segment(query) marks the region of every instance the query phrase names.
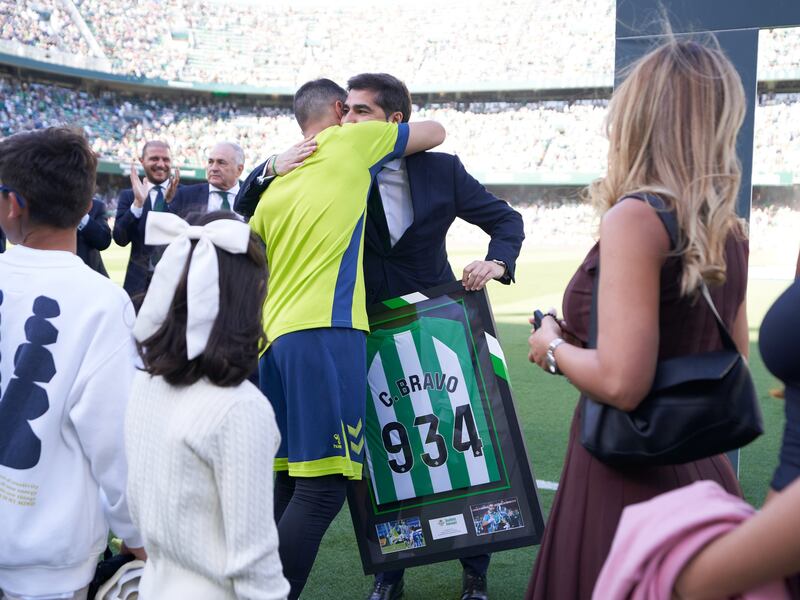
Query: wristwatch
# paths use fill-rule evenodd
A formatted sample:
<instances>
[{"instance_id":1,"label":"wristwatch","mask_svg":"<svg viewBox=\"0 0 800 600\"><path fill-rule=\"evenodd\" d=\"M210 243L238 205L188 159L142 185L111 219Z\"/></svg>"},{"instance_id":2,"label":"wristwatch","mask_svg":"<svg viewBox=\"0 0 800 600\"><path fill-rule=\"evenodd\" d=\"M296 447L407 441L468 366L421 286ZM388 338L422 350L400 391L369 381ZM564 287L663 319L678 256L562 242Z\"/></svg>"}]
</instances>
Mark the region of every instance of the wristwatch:
<instances>
[{"instance_id":1,"label":"wristwatch","mask_svg":"<svg viewBox=\"0 0 800 600\"><path fill-rule=\"evenodd\" d=\"M561 344L565 343L565 340L561 338L554 338L548 346L545 359L548 371L554 375L562 374L558 367L554 352Z\"/></svg>"},{"instance_id":2,"label":"wristwatch","mask_svg":"<svg viewBox=\"0 0 800 600\"><path fill-rule=\"evenodd\" d=\"M503 277L507 272L507 267L506 263L500 260L496 259L488 259L492 262L500 266L504 269L503 274L500 276Z\"/></svg>"}]
</instances>

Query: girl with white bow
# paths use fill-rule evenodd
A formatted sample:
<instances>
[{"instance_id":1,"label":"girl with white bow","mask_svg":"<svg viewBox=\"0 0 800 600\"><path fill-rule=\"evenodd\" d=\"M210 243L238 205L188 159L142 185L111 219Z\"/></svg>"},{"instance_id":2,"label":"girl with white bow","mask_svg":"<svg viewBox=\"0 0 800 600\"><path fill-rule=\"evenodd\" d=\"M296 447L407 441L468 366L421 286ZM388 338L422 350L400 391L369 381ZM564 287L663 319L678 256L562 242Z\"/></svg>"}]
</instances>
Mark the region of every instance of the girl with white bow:
<instances>
[{"instance_id":1,"label":"girl with white bow","mask_svg":"<svg viewBox=\"0 0 800 600\"><path fill-rule=\"evenodd\" d=\"M246 377L253 372L265 340L262 325L262 308L266 293L267 270L263 248L248 226L226 211L204 214L194 226L169 213L152 213L147 221L146 244L169 244L158 265L133 330L144 368L135 378L126 418L126 447L129 463L129 491L132 517L142 532L148 557L139 592L143 600L186 598L195 600L244 598L270 600L285 599L290 588L282 573L273 508L272 463L280 438L271 405Z\"/></svg>"}]
</instances>

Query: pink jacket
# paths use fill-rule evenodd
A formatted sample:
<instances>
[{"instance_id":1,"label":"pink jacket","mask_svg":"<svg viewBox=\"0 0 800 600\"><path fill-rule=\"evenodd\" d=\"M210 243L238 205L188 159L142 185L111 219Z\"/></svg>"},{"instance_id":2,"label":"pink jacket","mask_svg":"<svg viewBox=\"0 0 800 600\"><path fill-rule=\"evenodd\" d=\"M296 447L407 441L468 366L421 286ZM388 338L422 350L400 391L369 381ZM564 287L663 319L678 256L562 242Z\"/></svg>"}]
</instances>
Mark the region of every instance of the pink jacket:
<instances>
[{"instance_id":1,"label":"pink jacket","mask_svg":"<svg viewBox=\"0 0 800 600\"><path fill-rule=\"evenodd\" d=\"M727 493L716 482L702 481L661 495L649 501L629 506L624 510L609 554L595 586L592 600L670 600L675 580L689 560L710 541L734 528L755 513L754 509L743 500ZM772 583L747 592L742 596L743 600L790 600L783 581Z\"/></svg>"}]
</instances>

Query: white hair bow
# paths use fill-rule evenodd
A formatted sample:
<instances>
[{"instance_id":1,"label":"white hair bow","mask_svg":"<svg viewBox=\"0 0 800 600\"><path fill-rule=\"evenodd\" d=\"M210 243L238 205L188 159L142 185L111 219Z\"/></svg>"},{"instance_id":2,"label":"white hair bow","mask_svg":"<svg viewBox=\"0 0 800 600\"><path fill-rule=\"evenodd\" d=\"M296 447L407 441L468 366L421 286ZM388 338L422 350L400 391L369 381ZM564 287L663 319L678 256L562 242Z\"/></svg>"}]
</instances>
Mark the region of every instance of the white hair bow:
<instances>
[{"instance_id":1,"label":"white hair bow","mask_svg":"<svg viewBox=\"0 0 800 600\"><path fill-rule=\"evenodd\" d=\"M219 271L216 247L234 254L241 254L247 252L250 236L250 227L245 223L230 219L220 219L203 226L191 226L178 216L170 213L151 211L147 217L145 243L149 245L169 245L156 266L152 280L133 329L134 336L140 343L155 334L165 321L186 263L190 260L187 282L187 317L186 338L187 354L189 361L201 354L206 348L211 331L219 311ZM191 249L191 240L198 240L193 253Z\"/></svg>"}]
</instances>

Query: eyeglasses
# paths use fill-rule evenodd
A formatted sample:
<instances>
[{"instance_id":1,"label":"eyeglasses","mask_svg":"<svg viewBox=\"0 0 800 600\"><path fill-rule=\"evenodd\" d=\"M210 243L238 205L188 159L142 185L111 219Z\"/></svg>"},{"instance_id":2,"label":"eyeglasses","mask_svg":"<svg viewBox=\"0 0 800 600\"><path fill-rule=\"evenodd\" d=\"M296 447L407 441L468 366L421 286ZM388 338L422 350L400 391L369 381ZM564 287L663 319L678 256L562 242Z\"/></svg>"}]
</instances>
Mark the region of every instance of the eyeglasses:
<instances>
[{"instance_id":1,"label":"eyeglasses","mask_svg":"<svg viewBox=\"0 0 800 600\"><path fill-rule=\"evenodd\" d=\"M0 183L0 192L8 194L9 193L14 193L17 199L18 203L21 208L25 206L25 201L22 195L14 189L8 186L2 185Z\"/></svg>"}]
</instances>

